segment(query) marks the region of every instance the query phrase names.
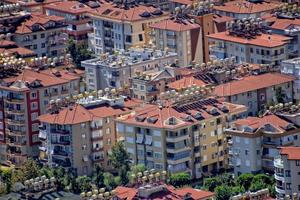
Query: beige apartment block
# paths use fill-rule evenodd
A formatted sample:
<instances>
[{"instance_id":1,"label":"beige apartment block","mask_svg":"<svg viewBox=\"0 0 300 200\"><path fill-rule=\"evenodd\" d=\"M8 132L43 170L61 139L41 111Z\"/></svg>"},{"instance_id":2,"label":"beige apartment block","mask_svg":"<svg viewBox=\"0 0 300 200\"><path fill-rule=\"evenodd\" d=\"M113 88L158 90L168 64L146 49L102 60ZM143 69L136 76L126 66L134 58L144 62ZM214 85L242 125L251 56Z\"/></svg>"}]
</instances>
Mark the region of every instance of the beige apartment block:
<instances>
[{"instance_id":1,"label":"beige apartment block","mask_svg":"<svg viewBox=\"0 0 300 200\"><path fill-rule=\"evenodd\" d=\"M208 175L221 169L227 168L228 164L227 159L227 142L226 137L223 133L224 128L234 119L240 116L240 114L246 111L245 106L222 102L212 98L207 98L200 100L180 101L173 104L157 105L145 104L143 108L136 110L133 114L121 117L117 119L117 132L123 136L126 148L130 155L134 164L144 164L148 169L166 170L171 173L182 172L188 172L195 178L199 178Z\"/></svg>"}]
</instances>

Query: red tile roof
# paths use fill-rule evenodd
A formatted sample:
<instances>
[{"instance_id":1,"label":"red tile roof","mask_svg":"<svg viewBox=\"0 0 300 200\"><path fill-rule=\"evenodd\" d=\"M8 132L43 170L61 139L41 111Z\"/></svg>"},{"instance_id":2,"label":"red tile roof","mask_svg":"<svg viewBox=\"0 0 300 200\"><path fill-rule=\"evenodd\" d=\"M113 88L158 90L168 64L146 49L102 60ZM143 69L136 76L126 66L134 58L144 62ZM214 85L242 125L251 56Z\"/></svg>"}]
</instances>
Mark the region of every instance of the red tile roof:
<instances>
[{"instance_id":1,"label":"red tile roof","mask_svg":"<svg viewBox=\"0 0 300 200\"><path fill-rule=\"evenodd\" d=\"M125 102L124 106L110 106L107 104L103 104L93 108L86 108L78 104L76 104L73 106L68 108L64 108L57 113L55 113L51 114L51 113L40 116L39 119L42 122L44 122L52 124L77 124L91 121L95 119L98 119L111 116L116 116L124 114L131 112L132 108L136 107L140 105L140 102L134 99L126 99Z\"/></svg>"},{"instance_id":2,"label":"red tile roof","mask_svg":"<svg viewBox=\"0 0 300 200\"><path fill-rule=\"evenodd\" d=\"M269 14L262 17L268 23L272 29L284 30L290 28L292 28L294 26L300 26L300 19L282 19L278 18L275 16Z\"/></svg>"},{"instance_id":3,"label":"red tile roof","mask_svg":"<svg viewBox=\"0 0 300 200\"><path fill-rule=\"evenodd\" d=\"M265 73L267 74L258 75L254 75L241 78L243 79L233 81L216 86L214 93L215 94L220 97L229 96L231 96L239 94L264 88L271 87L275 85L277 85L290 82L296 79L294 77L283 74L277 73Z\"/></svg>"},{"instance_id":4,"label":"red tile roof","mask_svg":"<svg viewBox=\"0 0 300 200\"><path fill-rule=\"evenodd\" d=\"M186 88L190 86L196 85L197 86L204 86L207 84L201 80L197 79L192 76L190 77L185 77L179 80L169 83L168 86L171 90L172 89L178 90Z\"/></svg>"},{"instance_id":5,"label":"red tile roof","mask_svg":"<svg viewBox=\"0 0 300 200\"><path fill-rule=\"evenodd\" d=\"M172 2L186 5L190 5L195 1L191 0L170 0L170 2Z\"/></svg>"},{"instance_id":6,"label":"red tile roof","mask_svg":"<svg viewBox=\"0 0 300 200\"><path fill-rule=\"evenodd\" d=\"M264 1L261 3L252 3L248 1L244 0L237 0L233 1L230 1L223 4L225 5L215 6L214 5L214 9L218 11L222 11L231 13L244 14L258 13L271 11L277 8L281 4L274 2L270 2Z\"/></svg>"},{"instance_id":7,"label":"red tile roof","mask_svg":"<svg viewBox=\"0 0 300 200\"><path fill-rule=\"evenodd\" d=\"M53 10L64 13L74 14L74 15L78 14L82 14L87 13L87 12L92 10L90 7L84 4L77 1L61 1L63 2L58 2L46 5L43 7L47 10Z\"/></svg>"},{"instance_id":8,"label":"red tile roof","mask_svg":"<svg viewBox=\"0 0 300 200\"><path fill-rule=\"evenodd\" d=\"M14 48L8 49L18 55L23 56L21 57L26 56L33 56L37 54L33 51L29 49L22 47L16 47L18 48Z\"/></svg>"},{"instance_id":9,"label":"red tile roof","mask_svg":"<svg viewBox=\"0 0 300 200\"><path fill-rule=\"evenodd\" d=\"M17 44L15 42L8 40L0 40L0 48L5 48L10 46L14 46Z\"/></svg>"},{"instance_id":10,"label":"red tile roof","mask_svg":"<svg viewBox=\"0 0 300 200\"><path fill-rule=\"evenodd\" d=\"M152 13L158 9L151 6L147 6L141 5L130 7L127 9L119 7L112 3L103 3L99 8L93 9L93 10L89 12L92 16L97 16L104 19L121 21L130 22L142 20L148 20L152 18L155 18L163 16L161 15L153 15L151 13ZM146 12L152 15L150 17L143 17L140 15ZM168 15L167 13L163 13L164 16Z\"/></svg>"},{"instance_id":11,"label":"red tile roof","mask_svg":"<svg viewBox=\"0 0 300 200\"><path fill-rule=\"evenodd\" d=\"M82 106L78 104L75 104L75 105L69 108L65 108L65 109L59 111L59 113L55 114L47 114L39 116L39 120L42 122L46 122L52 124L61 124L59 125L68 124L77 124L85 122L92 121L94 116L87 110Z\"/></svg>"},{"instance_id":12,"label":"red tile roof","mask_svg":"<svg viewBox=\"0 0 300 200\"><path fill-rule=\"evenodd\" d=\"M177 106L171 105L167 105L160 107L157 105L146 104L142 107L140 109L136 109L134 114L128 115L117 120L123 123L138 126L143 126L157 128L166 128L172 129L191 125L197 122L196 115L199 114L201 119L208 119L214 117L214 115L210 113L211 109L214 107L219 114L225 113L220 109L225 106L228 110L228 112L242 112L246 111L246 107L242 105L233 104L225 102L221 102L213 98L207 98ZM171 118L175 118L177 122L173 125L168 124L168 120Z\"/></svg>"},{"instance_id":13,"label":"red tile roof","mask_svg":"<svg viewBox=\"0 0 300 200\"><path fill-rule=\"evenodd\" d=\"M260 129L264 127L266 124L270 124L271 125L274 127L281 133L285 132L286 129L288 125L290 125L291 124L287 121L273 114L269 114L271 115L266 115L262 117L248 117L244 119L240 119L235 121L234 124L241 126L246 126L251 127L254 131L255 132Z\"/></svg>"},{"instance_id":14,"label":"red tile roof","mask_svg":"<svg viewBox=\"0 0 300 200\"><path fill-rule=\"evenodd\" d=\"M28 19L27 19L18 26L15 33L18 34L24 34L33 32L32 27L34 24L38 24L42 26L47 24L47 23L52 21L53 22L63 22L64 20L64 18L56 16L49 16L39 13L31 13L31 17Z\"/></svg>"},{"instance_id":15,"label":"red tile roof","mask_svg":"<svg viewBox=\"0 0 300 200\"><path fill-rule=\"evenodd\" d=\"M179 32L184 31L195 29L199 29L200 27L198 24L190 22L191 21L185 20L181 21L177 21L173 19L167 19L153 24L149 27L156 29L167 30Z\"/></svg>"},{"instance_id":16,"label":"red tile roof","mask_svg":"<svg viewBox=\"0 0 300 200\"><path fill-rule=\"evenodd\" d=\"M61 74L60 72L60 76L56 76L56 75L52 73L48 70L35 71L31 69L24 69L22 73L15 77L12 77L3 79L3 82L10 83L16 82L16 81L20 80L22 81L31 83L35 81L41 81L39 82L43 85L41 86L47 87L61 84L65 84L69 82L71 80L80 79L81 74L68 74L63 70Z\"/></svg>"},{"instance_id":17,"label":"red tile roof","mask_svg":"<svg viewBox=\"0 0 300 200\"><path fill-rule=\"evenodd\" d=\"M300 160L300 147L281 147L280 150L280 154L283 155L287 155L287 158L290 160Z\"/></svg>"},{"instance_id":18,"label":"red tile roof","mask_svg":"<svg viewBox=\"0 0 300 200\"><path fill-rule=\"evenodd\" d=\"M271 34L262 34L255 37L257 38L252 39L248 39L244 37L240 37L232 35L228 35L230 34L226 31L227 32L221 32L208 35L206 36L209 38L217 40L228 41L241 44L250 45L260 46L262 47L271 48L275 47L282 46L288 43L288 41L292 38L279 35L275 34L269 35Z\"/></svg>"},{"instance_id":19,"label":"red tile roof","mask_svg":"<svg viewBox=\"0 0 300 200\"><path fill-rule=\"evenodd\" d=\"M190 197L194 200L204 200L212 198L215 194L211 192L196 189L190 188L185 188L177 189L172 186L168 185L165 186L166 190L152 194L149 199L156 200L162 200L166 199L173 200L183 200L186 195L190 195ZM135 188L131 188L119 186L115 189L118 197L122 200L131 200L140 199L138 195L138 189Z\"/></svg>"},{"instance_id":20,"label":"red tile roof","mask_svg":"<svg viewBox=\"0 0 300 200\"><path fill-rule=\"evenodd\" d=\"M226 16L215 14L213 17L213 21L216 23L223 23L232 21L234 19L232 17Z\"/></svg>"}]
</instances>

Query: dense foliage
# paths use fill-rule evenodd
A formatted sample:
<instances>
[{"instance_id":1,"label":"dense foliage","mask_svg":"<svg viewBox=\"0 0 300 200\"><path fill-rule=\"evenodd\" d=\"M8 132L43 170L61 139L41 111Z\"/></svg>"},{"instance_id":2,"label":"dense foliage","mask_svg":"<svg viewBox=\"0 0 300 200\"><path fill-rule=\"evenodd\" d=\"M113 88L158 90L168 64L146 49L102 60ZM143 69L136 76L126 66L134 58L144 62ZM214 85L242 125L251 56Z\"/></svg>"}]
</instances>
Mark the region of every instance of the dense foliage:
<instances>
[{"instance_id":1,"label":"dense foliage","mask_svg":"<svg viewBox=\"0 0 300 200\"><path fill-rule=\"evenodd\" d=\"M67 47L67 51L71 56L72 60L73 58L73 63L78 67L80 68L81 66L81 61L88 60L86 59L91 59L93 56L92 52L87 49L86 45L82 44L77 44L73 41L75 40L70 39L68 42Z\"/></svg>"},{"instance_id":2,"label":"dense foliage","mask_svg":"<svg viewBox=\"0 0 300 200\"><path fill-rule=\"evenodd\" d=\"M273 177L274 176L270 176L263 174L259 174L255 175L251 174L243 174L238 177L234 179L231 174L224 174L216 177L203 179L205 180L204 181L203 189L205 189L216 193L216 199L219 200L226 200L230 198L228 197L249 191L254 192L263 189L268 188L270 192L273 197L275 196L274 187L275 181Z\"/></svg>"}]
</instances>

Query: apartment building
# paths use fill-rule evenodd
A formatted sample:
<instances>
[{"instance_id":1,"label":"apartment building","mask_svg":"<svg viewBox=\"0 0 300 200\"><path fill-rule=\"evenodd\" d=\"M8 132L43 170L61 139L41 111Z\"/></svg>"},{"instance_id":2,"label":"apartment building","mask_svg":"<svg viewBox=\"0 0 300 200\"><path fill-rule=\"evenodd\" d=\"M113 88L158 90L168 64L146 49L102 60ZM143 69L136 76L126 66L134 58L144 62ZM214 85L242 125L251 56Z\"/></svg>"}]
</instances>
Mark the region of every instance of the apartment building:
<instances>
[{"instance_id":1,"label":"apartment building","mask_svg":"<svg viewBox=\"0 0 300 200\"><path fill-rule=\"evenodd\" d=\"M63 29L65 28L64 19L60 17L54 16L47 16L43 14L37 13L31 13L31 16L24 21L17 27L15 32L11 36L11 40L17 43L18 45L34 51L39 56L47 56L52 57L57 56L64 55L66 46L67 39L67 35L63 33Z\"/></svg>"},{"instance_id":2,"label":"apartment building","mask_svg":"<svg viewBox=\"0 0 300 200\"><path fill-rule=\"evenodd\" d=\"M63 2L59 2L50 4L44 6L45 13L49 16L59 16L64 18L67 25L66 30L64 30L68 35L69 39L73 39L76 43L83 43L87 45L88 43L88 33L91 33L93 30L91 25L90 27L91 20L87 15L89 11L93 10L88 6L82 3L75 1L61 1Z\"/></svg>"},{"instance_id":3,"label":"apartment building","mask_svg":"<svg viewBox=\"0 0 300 200\"><path fill-rule=\"evenodd\" d=\"M288 16L282 17L282 15L278 14L277 15L273 14L268 14L270 15L263 16L263 18L266 22L269 30L273 31L271 32L273 33L285 36L292 38L291 39L288 45L288 58L292 58L299 57L300 55L300 48L299 50L300 42L299 38L300 36L300 19L298 19L292 16Z\"/></svg>"},{"instance_id":4,"label":"apartment building","mask_svg":"<svg viewBox=\"0 0 300 200\"><path fill-rule=\"evenodd\" d=\"M53 106L52 112L40 116L41 127L39 135L42 142L40 158L42 160L51 167L58 166L73 170L77 175L91 175L95 165L99 165L107 170L112 170L112 167L108 158L108 156L111 151L111 147L115 144L119 137L116 131L115 118L121 115L130 113L132 109L140 104L141 102L129 99L125 99L121 96L109 96L108 95L101 97L95 97L91 96L86 98L79 99L76 103L69 103L64 107Z\"/></svg>"},{"instance_id":5,"label":"apartment building","mask_svg":"<svg viewBox=\"0 0 300 200\"><path fill-rule=\"evenodd\" d=\"M204 81L193 76L187 76L189 77L184 77L181 79L171 82L167 85L168 89L173 90L180 91L186 89L187 89L192 86L201 87L203 87L207 85Z\"/></svg>"},{"instance_id":6,"label":"apartment building","mask_svg":"<svg viewBox=\"0 0 300 200\"><path fill-rule=\"evenodd\" d=\"M151 169L166 170L170 173L185 172L190 173L193 178L199 178L216 172L227 167L227 147L226 138L222 130L234 119L240 116L246 110L245 106L222 102L212 98L193 100L193 95L186 95L185 99L177 97L167 99L178 103L161 105L146 105L132 114L117 119L117 132L124 136L126 148L134 164L142 164Z\"/></svg>"},{"instance_id":7,"label":"apartment building","mask_svg":"<svg viewBox=\"0 0 300 200\"><path fill-rule=\"evenodd\" d=\"M288 45L291 39L288 37L276 34L266 34L262 33L256 36L248 38L244 35L238 36L230 34L226 31L208 35L208 37L213 44L210 49L210 54L218 58L223 59L229 57L234 57L239 64L244 62L258 64L268 64L274 66L279 66L282 60L286 60L288 57Z\"/></svg>"},{"instance_id":8,"label":"apartment building","mask_svg":"<svg viewBox=\"0 0 300 200\"><path fill-rule=\"evenodd\" d=\"M281 64L281 72L282 74L286 74L294 77L295 79L293 83L293 90L294 98L297 102L298 101L300 100L300 73L299 69L300 65L300 59L298 58L293 58L295 59L284 60Z\"/></svg>"},{"instance_id":9,"label":"apartment building","mask_svg":"<svg viewBox=\"0 0 300 200\"><path fill-rule=\"evenodd\" d=\"M278 199L282 199L287 197L287 195L292 199L299 199L300 197L299 192L300 194L300 175L299 171L300 165L300 147L281 147L280 150L280 155L274 160L275 172L276 185L275 188L277 195L276 193L276 198Z\"/></svg>"},{"instance_id":10,"label":"apartment building","mask_svg":"<svg viewBox=\"0 0 300 200\"><path fill-rule=\"evenodd\" d=\"M150 6L138 5L134 0L130 3L126 2L122 3L104 2L101 7L97 8L90 12L90 15L93 21L94 34L91 35L91 42L92 44L90 48L98 55L107 52L113 52L114 50L118 50L123 49L127 50L131 47L142 46L146 44L149 44L150 40L149 36L150 30L149 25L167 18L168 14L164 12L157 8Z\"/></svg>"},{"instance_id":11,"label":"apartment building","mask_svg":"<svg viewBox=\"0 0 300 200\"><path fill-rule=\"evenodd\" d=\"M154 71L146 71L142 73L138 73L130 80L131 84L131 95L135 98L140 99L144 101L149 102L157 100L157 99L161 93L166 91L167 87L167 84L175 80L175 77L173 73L167 69L162 69L164 70Z\"/></svg>"},{"instance_id":12,"label":"apartment building","mask_svg":"<svg viewBox=\"0 0 300 200\"><path fill-rule=\"evenodd\" d=\"M277 8L279 8L280 4L279 2L271 1L266 1L260 0L262 1L252 0L236 0L234 1L229 1L224 3L220 5L215 5L213 8L216 14L217 14L230 17L237 19L250 18L248 17L255 18L259 18L268 13L270 13Z\"/></svg>"},{"instance_id":13,"label":"apartment building","mask_svg":"<svg viewBox=\"0 0 300 200\"><path fill-rule=\"evenodd\" d=\"M141 199L145 198L152 199L156 198L157 199L171 198L174 200L185 200L189 199L196 200L214 200L215 198L215 194L211 192L192 188L188 187L182 188L174 188L174 187L170 185L166 185L165 183L161 183L154 181L148 185L151 187L146 188L142 186L140 187L127 187L119 186L115 189L116 195L117 198L121 200L128 200Z\"/></svg>"},{"instance_id":14,"label":"apartment building","mask_svg":"<svg viewBox=\"0 0 300 200\"><path fill-rule=\"evenodd\" d=\"M48 5L48 4L61 1L62 0L45 0L41 1L37 0L2 0L1 3L5 4L3 5L19 4L20 7L25 10L31 12L42 12L43 10L43 6Z\"/></svg>"},{"instance_id":15,"label":"apartment building","mask_svg":"<svg viewBox=\"0 0 300 200\"><path fill-rule=\"evenodd\" d=\"M167 49L178 54L179 66L184 67L192 64L192 62L199 63L203 63L202 33L201 28L198 24L190 20L177 16L178 14L173 18L167 19L151 25L151 28L153 28L154 36L154 42L157 48L162 49Z\"/></svg>"},{"instance_id":16,"label":"apartment building","mask_svg":"<svg viewBox=\"0 0 300 200\"><path fill-rule=\"evenodd\" d=\"M30 13L22 10L19 4L12 4L3 6L5 5L0 6L0 11L1 9L0 16L0 23L1 25L0 30L0 34L5 34L10 33L15 31L20 22L24 21L26 18L30 17Z\"/></svg>"},{"instance_id":17,"label":"apartment building","mask_svg":"<svg viewBox=\"0 0 300 200\"><path fill-rule=\"evenodd\" d=\"M229 152L231 165L233 166L235 175L239 175L245 173L252 173L254 174L264 172L274 173L274 160L279 154L278 148L284 146L295 146L300 145L300 131L298 125L292 123L283 117L272 113L271 114L267 114L262 117L248 117L244 119L236 120L229 129L226 129L226 134L231 136Z\"/></svg>"},{"instance_id":18,"label":"apartment building","mask_svg":"<svg viewBox=\"0 0 300 200\"><path fill-rule=\"evenodd\" d=\"M107 54L103 54L99 57L94 59L88 60L82 62L82 67L84 67L86 72L86 80L87 90L91 91L103 89L108 88L129 88L130 84L130 79L134 76L136 72L141 72L152 70L162 70L164 66L174 64L177 58L177 54L176 53L158 50L156 50L149 48L133 48L127 51L120 51L117 53L109 55Z\"/></svg>"},{"instance_id":19,"label":"apartment building","mask_svg":"<svg viewBox=\"0 0 300 200\"><path fill-rule=\"evenodd\" d=\"M1 40L0 38L0 53L5 54L7 54L7 56L11 56L20 58L29 59L30 59L36 56L36 54L34 51L27 49L23 47L19 47L15 42L8 40Z\"/></svg>"},{"instance_id":20,"label":"apartment building","mask_svg":"<svg viewBox=\"0 0 300 200\"><path fill-rule=\"evenodd\" d=\"M264 109L268 105L280 102L293 102L293 82L295 78L284 74L274 73L266 73L264 74L247 76L242 78L218 85L215 88L214 93L216 96L225 98L225 101L238 104L246 105L248 108L247 116L256 116L259 111Z\"/></svg>"},{"instance_id":21,"label":"apartment building","mask_svg":"<svg viewBox=\"0 0 300 200\"><path fill-rule=\"evenodd\" d=\"M46 112L48 104L52 100L60 99L72 95L79 93L79 88L82 77L81 71L69 72L65 70L52 72L48 70L39 71L35 71L32 69L24 69L20 74L7 78L2 79L2 82L0 88L1 100L0 113L1 117L0 128L1 147L0 154L1 163L12 164L19 166L29 157L37 157L39 153L38 145L40 144L38 137L39 130L39 123L37 119L38 116Z\"/></svg>"}]
</instances>

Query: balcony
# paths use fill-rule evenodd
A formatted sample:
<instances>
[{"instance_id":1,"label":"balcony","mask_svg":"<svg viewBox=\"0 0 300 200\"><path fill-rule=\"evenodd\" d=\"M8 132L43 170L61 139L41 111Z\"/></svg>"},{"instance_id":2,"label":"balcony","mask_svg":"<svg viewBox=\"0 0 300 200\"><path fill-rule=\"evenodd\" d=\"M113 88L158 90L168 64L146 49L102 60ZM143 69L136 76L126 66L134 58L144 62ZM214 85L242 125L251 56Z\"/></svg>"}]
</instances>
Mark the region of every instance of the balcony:
<instances>
[{"instance_id":1,"label":"balcony","mask_svg":"<svg viewBox=\"0 0 300 200\"><path fill-rule=\"evenodd\" d=\"M16 136L24 136L26 133L25 129L24 131L22 130L14 130L6 129L6 133L9 135Z\"/></svg>"},{"instance_id":2,"label":"balcony","mask_svg":"<svg viewBox=\"0 0 300 200\"><path fill-rule=\"evenodd\" d=\"M24 99L12 98L6 98L6 102L8 103L19 104L23 104L24 103Z\"/></svg>"},{"instance_id":3,"label":"balcony","mask_svg":"<svg viewBox=\"0 0 300 200\"><path fill-rule=\"evenodd\" d=\"M54 149L52 153L55 157L55 155L58 156L62 156L67 157L69 155L68 152L67 152L63 150L58 150Z\"/></svg>"},{"instance_id":4,"label":"balcony","mask_svg":"<svg viewBox=\"0 0 300 200\"><path fill-rule=\"evenodd\" d=\"M276 158L274 161L274 166L277 168L284 168L284 164L282 160L280 158Z\"/></svg>"},{"instance_id":5,"label":"balcony","mask_svg":"<svg viewBox=\"0 0 300 200\"><path fill-rule=\"evenodd\" d=\"M92 151L93 152L98 152L103 151L103 147L95 147L97 148L93 148Z\"/></svg>"},{"instance_id":6,"label":"balcony","mask_svg":"<svg viewBox=\"0 0 300 200\"><path fill-rule=\"evenodd\" d=\"M96 137L92 137L91 140L92 141L96 141L103 140L103 136L94 136Z\"/></svg>"},{"instance_id":7,"label":"balcony","mask_svg":"<svg viewBox=\"0 0 300 200\"><path fill-rule=\"evenodd\" d=\"M90 128L92 132L93 131L100 130L104 127L100 126L94 126Z\"/></svg>"},{"instance_id":8,"label":"balcony","mask_svg":"<svg viewBox=\"0 0 300 200\"><path fill-rule=\"evenodd\" d=\"M285 182L285 179L283 173L275 173L274 176L276 180L280 181Z\"/></svg>"},{"instance_id":9,"label":"balcony","mask_svg":"<svg viewBox=\"0 0 300 200\"><path fill-rule=\"evenodd\" d=\"M6 120L5 120L7 124L13 125L22 126L25 124L25 120L19 120L6 118Z\"/></svg>"},{"instance_id":10,"label":"balcony","mask_svg":"<svg viewBox=\"0 0 300 200\"><path fill-rule=\"evenodd\" d=\"M21 109L19 110L12 108L6 108L6 113L9 114L13 114L18 115L22 114L23 115L25 111L25 109Z\"/></svg>"},{"instance_id":11,"label":"balcony","mask_svg":"<svg viewBox=\"0 0 300 200\"><path fill-rule=\"evenodd\" d=\"M67 89L62 89L61 92L61 94L68 94L69 92L69 90Z\"/></svg>"},{"instance_id":12,"label":"balcony","mask_svg":"<svg viewBox=\"0 0 300 200\"><path fill-rule=\"evenodd\" d=\"M189 134L184 134L186 135L173 136L169 136L169 134L166 138L166 141L169 142L176 142L184 140L189 138Z\"/></svg>"},{"instance_id":13,"label":"balcony","mask_svg":"<svg viewBox=\"0 0 300 200\"><path fill-rule=\"evenodd\" d=\"M171 158L167 158L168 165L169 164L174 165L185 162L190 161L191 157L190 159L190 156L186 156L188 157L178 158L179 159Z\"/></svg>"},{"instance_id":14,"label":"balcony","mask_svg":"<svg viewBox=\"0 0 300 200\"><path fill-rule=\"evenodd\" d=\"M52 144L57 145L69 145L72 143L70 141L64 140L66 141L62 140L57 140L59 141L51 141Z\"/></svg>"},{"instance_id":15,"label":"balcony","mask_svg":"<svg viewBox=\"0 0 300 200\"><path fill-rule=\"evenodd\" d=\"M184 151L188 151L192 149L191 148L186 146L187 147L176 147L178 148L172 147L167 147L167 153L176 153Z\"/></svg>"},{"instance_id":16,"label":"balcony","mask_svg":"<svg viewBox=\"0 0 300 200\"><path fill-rule=\"evenodd\" d=\"M66 130L52 129L50 130L52 134L70 134L70 131Z\"/></svg>"},{"instance_id":17,"label":"balcony","mask_svg":"<svg viewBox=\"0 0 300 200\"><path fill-rule=\"evenodd\" d=\"M275 186L275 191L278 193L285 194L285 192L284 187L280 186L275 185L277 186Z\"/></svg>"},{"instance_id":18,"label":"balcony","mask_svg":"<svg viewBox=\"0 0 300 200\"><path fill-rule=\"evenodd\" d=\"M62 159L52 158L52 163L59 166L66 167L71 167L71 163L69 159L64 159L66 160Z\"/></svg>"}]
</instances>

